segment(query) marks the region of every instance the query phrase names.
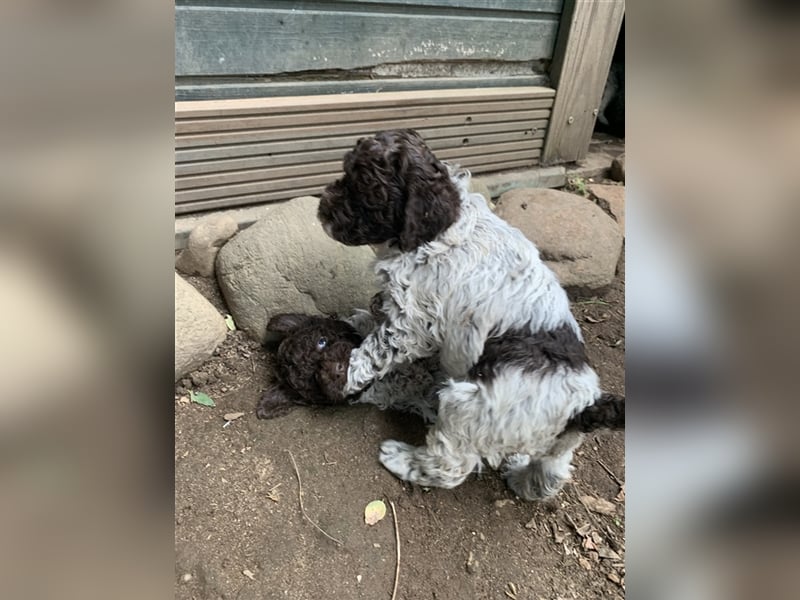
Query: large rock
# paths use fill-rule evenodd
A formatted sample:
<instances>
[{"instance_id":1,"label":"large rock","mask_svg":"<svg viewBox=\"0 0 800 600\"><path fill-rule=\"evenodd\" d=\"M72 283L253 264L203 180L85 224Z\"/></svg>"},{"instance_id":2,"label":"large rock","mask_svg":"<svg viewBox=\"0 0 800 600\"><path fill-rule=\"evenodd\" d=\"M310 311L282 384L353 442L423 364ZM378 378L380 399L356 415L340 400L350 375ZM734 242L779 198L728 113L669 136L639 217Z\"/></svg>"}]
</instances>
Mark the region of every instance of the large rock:
<instances>
[{"instance_id":1,"label":"large rock","mask_svg":"<svg viewBox=\"0 0 800 600\"><path fill-rule=\"evenodd\" d=\"M192 370L198 367L211 356L216 348L224 339L228 330L223 317L195 288L176 273L175 278L175 377L176 381Z\"/></svg>"},{"instance_id":2,"label":"large rock","mask_svg":"<svg viewBox=\"0 0 800 600\"><path fill-rule=\"evenodd\" d=\"M599 205L605 210L610 213L619 224L624 235L625 225L625 187L619 185L591 184L587 186L588 191L597 199Z\"/></svg>"},{"instance_id":3,"label":"large rock","mask_svg":"<svg viewBox=\"0 0 800 600\"><path fill-rule=\"evenodd\" d=\"M213 276L216 256L221 246L238 231L238 224L232 217L225 215L216 215L205 219L194 228L188 236L187 247L180 252L176 260L176 268L184 273L192 275L196 274L208 277Z\"/></svg>"},{"instance_id":4,"label":"large rock","mask_svg":"<svg viewBox=\"0 0 800 600\"><path fill-rule=\"evenodd\" d=\"M600 207L583 197L556 190L544 189L518 189L503 194L498 200L496 214L518 229L536 244L545 263L553 269L564 287L582 290L600 290L610 284L614 277L622 246L623 237L619 227Z\"/></svg>"},{"instance_id":5,"label":"large rock","mask_svg":"<svg viewBox=\"0 0 800 600\"><path fill-rule=\"evenodd\" d=\"M318 314L349 314L354 307L368 307L371 299L378 289L372 266L374 254L369 247L347 247L329 238L324 232L316 216L319 199L312 197L301 197L277 206L255 224L240 232L221 248L217 258L217 278L237 326L261 342L274 338L266 333L266 323L272 315L282 312L298 312Z\"/></svg>"}]
</instances>

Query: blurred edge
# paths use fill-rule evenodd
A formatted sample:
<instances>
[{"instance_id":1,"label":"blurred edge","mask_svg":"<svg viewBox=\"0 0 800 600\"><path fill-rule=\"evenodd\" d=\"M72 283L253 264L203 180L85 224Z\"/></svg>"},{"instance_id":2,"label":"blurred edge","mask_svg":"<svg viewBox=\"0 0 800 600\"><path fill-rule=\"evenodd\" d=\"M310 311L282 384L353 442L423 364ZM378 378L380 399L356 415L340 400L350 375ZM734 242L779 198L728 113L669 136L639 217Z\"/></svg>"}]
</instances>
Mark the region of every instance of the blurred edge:
<instances>
[{"instance_id":1,"label":"blurred edge","mask_svg":"<svg viewBox=\"0 0 800 600\"><path fill-rule=\"evenodd\" d=\"M798 271L796 265L800 201L800 17L796 4L768 2L678 1L667 3L627 3L627 111L626 365L629 405L626 437L627 475L627 585L633 597L719 599L796 597L800 457L794 426L798 412L796 374Z\"/></svg>"},{"instance_id":2,"label":"blurred edge","mask_svg":"<svg viewBox=\"0 0 800 600\"><path fill-rule=\"evenodd\" d=\"M172 594L172 448L173 230L173 5L154 1L36 1L4 3L0 9L0 129L0 276L4 290L0 297L4 326L0 380L6 385L0 403L0 587L4 597L103 598L158 598Z\"/></svg>"},{"instance_id":3,"label":"blurred edge","mask_svg":"<svg viewBox=\"0 0 800 600\"><path fill-rule=\"evenodd\" d=\"M7 386L0 404L0 586L9 597L107 598L112 588L114 597L151 598L172 593L171 438L172 249L173 6L167 2L36 1L4 3L0 10L2 92L0 98L1 313L5 318L0 378ZM800 131L798 17L792 4L678 0L668 3L629 3L627 20L628 183L627 285L628 295L628 585L636 597L683 598L790 597L797 566L797 467L795 362L798 222Z\"/></svg>"}]
</instances>

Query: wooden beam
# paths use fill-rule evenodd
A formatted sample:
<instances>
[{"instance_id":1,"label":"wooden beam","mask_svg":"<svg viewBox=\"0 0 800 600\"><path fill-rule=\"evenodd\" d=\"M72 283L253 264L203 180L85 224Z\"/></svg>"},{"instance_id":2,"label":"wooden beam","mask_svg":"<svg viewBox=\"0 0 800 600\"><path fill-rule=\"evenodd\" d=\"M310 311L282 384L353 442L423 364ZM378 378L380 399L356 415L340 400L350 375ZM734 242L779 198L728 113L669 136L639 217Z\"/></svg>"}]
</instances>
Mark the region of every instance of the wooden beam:
<instances>
[{"instance_id":1,"label":"wooden beam","mask_svg":"<svg viewBox=\"0 0 800 600\"><path fill-rule=\"evenodd\" d=\"M557 90L542 156L542 165L576 161L584 157L587 152L625 9L624 0L565 0L564 7L551 70L551 84Z\"/></svg>"}]
</instances>

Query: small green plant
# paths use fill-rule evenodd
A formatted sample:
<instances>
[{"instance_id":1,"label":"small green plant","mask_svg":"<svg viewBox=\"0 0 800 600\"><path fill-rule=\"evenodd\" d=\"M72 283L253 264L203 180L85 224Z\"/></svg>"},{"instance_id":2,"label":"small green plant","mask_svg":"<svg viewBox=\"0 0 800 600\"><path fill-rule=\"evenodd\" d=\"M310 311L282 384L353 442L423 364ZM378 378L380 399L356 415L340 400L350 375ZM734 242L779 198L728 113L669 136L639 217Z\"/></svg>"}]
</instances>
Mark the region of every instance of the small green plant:
<instances>
[{"instance_id":1,"label":"small green plant","mask_svg":"<svg viewBox=\"0 0 800 600\"><path fill-rule=\"evenodd\" d=\"M582 196L587 197L589 194L587 187L587 183L585 179L581 177L575 177L569 179L566 186L567 190L571 192L576 193Z\"/></svg>"}]
</instances>

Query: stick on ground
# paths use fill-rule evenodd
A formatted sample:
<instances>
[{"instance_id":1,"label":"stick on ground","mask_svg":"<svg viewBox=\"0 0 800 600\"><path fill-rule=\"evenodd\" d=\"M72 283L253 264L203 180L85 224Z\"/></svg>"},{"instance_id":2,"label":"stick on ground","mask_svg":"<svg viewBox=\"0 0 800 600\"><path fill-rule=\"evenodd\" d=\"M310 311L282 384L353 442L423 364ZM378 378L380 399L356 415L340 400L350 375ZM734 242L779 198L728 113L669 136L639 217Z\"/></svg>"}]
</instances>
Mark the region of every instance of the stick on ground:
<instances>
[{"instance_id":1,"label":"stick on ground","mask_svg":"<svg viewBox=\"0 0 800 600\"><path fill-rule=\"evenodd\" d=\"M398 522L394 503L390 500L389 503L392 511L396 541L396 567L393 588L391 596L391 600L395 600L399 578L400 564L400 540Z\"/></svg>"},{"instance_id":2,"label":"stick on ground","mask_svg":"<svg viewBox=\"0 0 800 600\"><path fill-rule=\"evenodd\" d=\"M298 482L299 502L300 508L303 515L315 528L328 538L339 545L343 545L343 543L338 539L330 535L326 532L315 522L308 516L304 507L302 485L300 474L294 457L291 451L287 450L293 465Z\"/></svg>"}]
</instances>

